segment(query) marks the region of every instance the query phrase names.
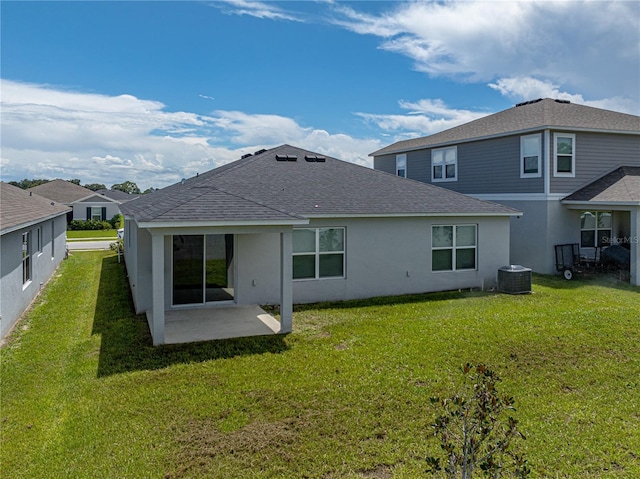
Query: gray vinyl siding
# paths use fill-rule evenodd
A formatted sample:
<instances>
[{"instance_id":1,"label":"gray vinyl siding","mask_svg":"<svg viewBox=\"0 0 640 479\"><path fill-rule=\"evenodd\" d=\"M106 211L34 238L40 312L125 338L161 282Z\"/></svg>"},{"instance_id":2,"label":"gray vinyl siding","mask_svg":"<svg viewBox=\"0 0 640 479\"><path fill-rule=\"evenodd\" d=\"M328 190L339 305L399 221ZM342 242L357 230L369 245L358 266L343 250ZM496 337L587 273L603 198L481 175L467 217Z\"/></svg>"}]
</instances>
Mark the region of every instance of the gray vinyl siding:
<instances>
[{"instance_id":1,"label":"gray vinyl siding","mask_svg":"<svg viewBox=\"0 0 640 479\"><path fill-rule=\"evenodd\" d=\"M538 193L542 193L544 189L544 181L542 176L538 178L520 178L520 135L512 136L467 143L457 144L458 181L431 182L431 149L426 149L407 152L407 172L409 178L447 188L461 193L470 194ZM374 168L395 174L395 155L385 155L374 158ZM544 157L541 162L544 169Z\"/></svg>"},{"instance_id":2,"label":"gray vinyl siding","mask_svg":"<svg viewBox=\"0 0 640 479\"><path fill-rule=\"evenodd\" d=\"M586 133L576 132L575 137L575 155L576 173L575 177L555 177L551 174L551 193L571 193L609 172L619 166L640 166L640 136L634 135L595 133ZM553 156L553 133L574 133L567 130L551 131L551 140L550 151Z\"/></svg>"}]
</instances>

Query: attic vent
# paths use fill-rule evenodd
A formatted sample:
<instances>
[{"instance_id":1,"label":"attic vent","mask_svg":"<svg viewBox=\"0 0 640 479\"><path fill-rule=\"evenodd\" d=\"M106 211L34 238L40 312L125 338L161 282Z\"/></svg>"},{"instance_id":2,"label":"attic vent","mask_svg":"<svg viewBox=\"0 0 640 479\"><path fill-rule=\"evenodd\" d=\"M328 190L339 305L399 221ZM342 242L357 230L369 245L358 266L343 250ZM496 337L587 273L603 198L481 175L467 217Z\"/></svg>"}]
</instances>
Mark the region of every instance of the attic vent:
<instances>
[{"instance_id":1,"label":"attic vent","mask_svg":"<svg viewBox=\"0 0 640 479\"><path fill-rule=\"evenodd\" d=\"M555 99L555 102L563 104L570 104L570 101L569 100Z\"/></svg>"},{"instance_id":2,"label":"attic vent","mask_svg":"<svg viewBox=\"0 0 640 479\"><path fill-rule=\"evenodd\" d=\"M241 159L243 159L253 156L251 153L248 153L243 155L242 154Z\"/></svg>"},{"instance_id":3,"label":"attic vent","mask_svg":"<svg viewBox=\"0 0 640 479\"><path fill-rule=\"evenodd\" d=\"M267 151L266 149L261 149L254 152L254 155L258 155L263 153Z\"/></svg>"},{"instance_id":4,"label":"attic vent","mask_svg":"<svg viewBox=\"0 0 640 479\"><path fill-rule=\"evenodd\" d=\"M542 98L541 98L533 100L524 102L523 102L516 104L515 107L518 107L527 105L536 103L542 101Z\"/></svg>"},{"instance_id":5,"label":"attic vent","mask_svg":"<svg viewBox=\"0 0 640 479\"><path fill-rule=\"evenodd\" d=\"M276 160L279 161L297 161L297 156L293 155L280 155L276 154Z\"/></svg>"},{"instance_id":6,"label":"attic vent","mask_svg":"<svg viewBox=\"0 0 640 479\"><path fill-rule=\"evenodd\" d=\"M321 157L313 155L307 155L306 154L305 159L307 162L325 162L326 159L323 157Z\"/></svg>"}]
</instances>

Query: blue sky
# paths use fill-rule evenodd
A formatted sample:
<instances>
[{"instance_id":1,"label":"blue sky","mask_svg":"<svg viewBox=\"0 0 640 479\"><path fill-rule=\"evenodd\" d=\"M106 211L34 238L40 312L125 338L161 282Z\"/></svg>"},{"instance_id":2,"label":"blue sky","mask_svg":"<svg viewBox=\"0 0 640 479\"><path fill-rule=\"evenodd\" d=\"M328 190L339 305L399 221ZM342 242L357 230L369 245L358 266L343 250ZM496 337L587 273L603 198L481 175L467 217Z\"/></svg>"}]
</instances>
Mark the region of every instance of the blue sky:
<instances>
[{"instance_id":1,"label":"blue sky","mask_svg":"<svg viewBox=\"0 0 640 479\"><path fill-rule=\"evenodd\" d=\"M83 184L96 182L110 185L131 179L142 188L161 187L239 158L242 154L287 143L361 164L371 165L369 153L400 139L428 135L535 98L550 97L640 115L640 2L505 2L354 2L320 1L258 2L244 0L197 2L17 2L1 1L1 175L3 181L31 178L79 178Z\"/></svg>"}]
</instances>

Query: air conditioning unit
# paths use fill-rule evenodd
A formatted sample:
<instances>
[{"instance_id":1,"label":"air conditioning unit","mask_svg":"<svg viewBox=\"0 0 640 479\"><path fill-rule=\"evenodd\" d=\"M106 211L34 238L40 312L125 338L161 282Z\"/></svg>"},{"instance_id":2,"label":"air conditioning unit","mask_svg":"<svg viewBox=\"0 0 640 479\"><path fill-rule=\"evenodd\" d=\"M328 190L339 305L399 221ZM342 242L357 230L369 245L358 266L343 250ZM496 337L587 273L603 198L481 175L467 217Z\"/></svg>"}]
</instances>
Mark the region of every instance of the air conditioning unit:
<instances>
[{"instance_id":1,"label":"air conditioning unit","mask_svg":"<svg viewBox=\"0 0 640 479\"><path fill-rule=\"evenodd\" d=\"M498 291L510 294L524 294L531 293L531 269L520 265L510 265L499 268L498 273Z\"/></svg>"}]
</instances>

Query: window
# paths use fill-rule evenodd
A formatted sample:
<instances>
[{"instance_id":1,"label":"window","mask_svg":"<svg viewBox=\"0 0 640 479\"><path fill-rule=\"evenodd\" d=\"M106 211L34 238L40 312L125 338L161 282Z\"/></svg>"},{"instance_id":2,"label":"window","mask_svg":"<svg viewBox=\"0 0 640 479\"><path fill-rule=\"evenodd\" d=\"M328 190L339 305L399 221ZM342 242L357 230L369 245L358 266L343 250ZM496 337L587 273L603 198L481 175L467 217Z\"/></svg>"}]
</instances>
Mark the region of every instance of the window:
<instances>
[{"instance_id":1,"label":"window","mask_svg":"<svg viewBox=\"0 0 640 479\"><path fill-rule=\"evenodd\" d=\"M345 228L323 228L309 229L293 229L293 279L304 279L337 278L344 277Z\"/></svg>"},{"instance_id":2,"label":"window","mask_svg":"<svg viewBox=\"0 0 640 479\"><path fill-rule=\"evenodd\" d=\"M520 174L521 178L532 177L541 177L541 135L537 134L535 135L522 136L520 139Z\"/></svg>"},{"instance_id":3,"label":"window","mask_svg":"<svg viewBox=\"0 0 640 479\"><path fill-rule=\"evenodd\" d=\"M398 154L400 155L396 155L396 175L402 177L407 177L407 155L405 154Z\"/></svg>"},{"instance_id":4,"label":"window","mask_svg":"<svg viewBox=\"0 0 640 479\"><path fill-rule=\"evenodd\" d=\"M571 134L564 134L556 133L554 136L554 176L560 176L575 177L575 135Z\"/></svg>"},{"instance_id":5,"label":"window","mask_svg":"<svg viewBox=\"0 0 640 479\"><path fill-rule=\"evenodd\" d=\"M42 253L43 249L43 245L42 228L38 227L36 230L36 251L40 254Z\"/></svg>"},{"instance_id":6,"label":"window","mask_svg":"<svg viewBox=\"0 0 640 479\"><path fill-rule=\"evenodd\" d=\"M597 211L599 212L583 211L580 216L581 224L581 247L599 247L609 245L611 241L612 225L612 216L611 212Z\"/></svg>"},{"instance_id":7,"label":"window","mask_svg":"<svg viewBox=\"0 0 640 479\"><path fill-rule=\"evenodd\" d=\"M90 219L93 220L101 221L102 219L102 208L100 207L91 207L91 212Z\"/></svg>"},{"instance_id":8,"label":"window","mask_svg":"<svg viewBox=\"0 0 640 479\"><path fill-rule=\"evenodd\" d=\"M55 257L55 221L54 219L51 223L51 258L54 259Z\"/></svg>"},{"instance_id":9,"label":"window","mask_svg":"<svg viewBox=\"0 0 640 479\"><path fill-rule=\"evenodd\" d=\"M447 147L449 148L444 148L432 150L432 181L457 181L457 147Z\"/></svg>"},{"instance_id":10,"label":"window","mask_svg":"<svg viewBox=\"0 0 640 479\"><path fill-rule=\"evenodd\" d=\"M434 225L432 228L432 271L445 271L472 270L476 269L477 233L477 225Z\"/></svg>"},{"instance_id":11,"label":"window","mask_svg":"<svg viewBox=\"0 0 640 479\"><path fill-rule=\"evenodd\" d=\"M24 285L31 281L31 232L26 232L22 234L22 257L23 285Z\"/></svg>"}]
</instances>

